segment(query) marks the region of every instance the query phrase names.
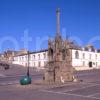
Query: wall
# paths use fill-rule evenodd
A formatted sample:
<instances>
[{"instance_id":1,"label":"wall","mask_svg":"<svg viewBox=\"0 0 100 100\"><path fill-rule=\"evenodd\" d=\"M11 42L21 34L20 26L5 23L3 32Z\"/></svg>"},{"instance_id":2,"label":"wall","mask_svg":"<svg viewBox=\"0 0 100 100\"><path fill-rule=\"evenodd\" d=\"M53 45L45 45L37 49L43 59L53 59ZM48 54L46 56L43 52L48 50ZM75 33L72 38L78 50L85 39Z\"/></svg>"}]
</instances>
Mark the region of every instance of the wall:
<instances>
[{"instance_id":1,"label":"wall","mask_svg":"<svg viewBox=\"0 0 100 100\"><path fill-rule=\"evenodd\" d=\"M89 51L79 50L72 49L72 65L75 69L80 70L84 70L96 68L100 68L100 53L96 52ZM43 51L41 52L31 53L29 56L29 65L30 67L34 67L39 69L43 69L45 65L48 60L48 56L47 51ZM12 63L21 65L26 66L28 65L28 55L22 55L14 57L14 61ZM75 54L76 50L79 54L79 58L75 58ZM92 62L92 67L89 67L89 62ZM44 58L44 54L46 55ZM85 54L84 56L83 58L83 54ZM39 56L40 54L40 58Z\"/></svg>"},{"instance_id":2,"label":"wall","mask_svg":"<svg viewBox=\"0 0 100 100\"><path fill-rule=\"evenodd\" d=\"M100 53L91 51L78 50L72 50L72 66L77 69L81 70L82 68L82 70L96 68L100 68ZM79 58L76 58L75 56L75 52L77 51L79 54ZM90 67L89 63L91 62L92 63L92 67ZM83 55L84 55L84 56L83 57Z\"/></svg>"},{"instance_id":3,"label":"wall","mask_svg":"<svg viewBox=\"0 0 100 100\"><path fill-rule=\"evenodd\" d=\"M45 51L42 52L34 53L29 54L29 66L31 67L35 67L39 69L45 68L44 67L47 61L48 56L47 58L47 52ZM17 64L25 66L25 67L28 66L28 55L22 55L14 57L14 59L13 64Z\"/></svg>"}]
</instances>

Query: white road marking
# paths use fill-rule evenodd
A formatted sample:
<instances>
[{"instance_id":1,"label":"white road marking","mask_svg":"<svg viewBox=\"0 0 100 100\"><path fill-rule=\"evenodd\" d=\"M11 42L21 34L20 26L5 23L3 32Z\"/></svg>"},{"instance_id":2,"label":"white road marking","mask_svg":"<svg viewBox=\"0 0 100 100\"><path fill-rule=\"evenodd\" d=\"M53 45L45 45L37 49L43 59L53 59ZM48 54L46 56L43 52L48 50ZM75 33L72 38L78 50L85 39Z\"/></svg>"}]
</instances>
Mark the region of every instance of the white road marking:
<instances>
[{"instance_id":1,"label":"white road marking","mask_svg":"<svg viewBox=\"0 0 100 100\"><path fill-rule=\"evenodd\" d=\"M0 77L6 77L6 75L2 74L0 74Z\"/></svg>"},{"instance_id":2,"label":"white road marking","mask_svg":"<svg viewBox=\"0 0 100 100\"><path fill-rule=\"evenodd\" d=\"M17 84L20 82L16 81L12 81L14 82L10 81L8 82L4 82L0 83L0 85L6 85Z\"/></svg>"},{"instance_id":3,"label":"white road marking","mask_svg":"<svg viewBox=\"0 0 100 100\"><path fill-rule=\"evenodd\" d=\"M99 72L97 73L85 73L81 74L83 73L79 74L81 73L75 75L78 76L85 76L92 75L99 74Z\"/></svg>"},{"instance_id":4,"label":"white road marking","mask_svg":"<svg viewBox=\"0 0 100 100\"><path fill-rule=\"evenodd\" d=\"M49 88L52 89L62 87L75 85L81 84L84 85L92 85L97 86L95 85L100 85L100 84L93 83L83 82L79 83L81 82L73 82L71 83L59 85L58 83L58 86L53 86Z\"/></svg>"},{"instance_id":5,"label":"white road marking","mask_svg":"<svg viewBox=\"0 0 100 100\"><path fill-rule=\"evenodd\" d=\"M58 91L61 92L68 92L72 91L79 90L92 87L100 85L100 84L96 85L98 84L94 85L86 86L85 87L74 89L62 91Z\"/></svg>"},{"instance_id":6,"label":"white road marking","mask_svg":"<svg viewBox=\"0 0 100 100\"><path fill-rule=\"evenodd\" d=\"M55 94L66 95L74 96L87 98L95 99L100 100L100 98L95 97L91 97L82 95L74 94L67 93L57 92L45 90L39 90L42 92L46 92Z\"/></svg>"},{"instance_id":7,"label":"white road marking","mask_svg":"<svg viewBox=\"0 0 100 100\"><path fill-rule=\"evenodd\" d=\"M89 97L93 97L100 94L100 93L95 93L92 95L88 95Z\"/></svg>"},{"instance_id":8,"label":"white road marking","mask_svg":"<svg viewBox=\"0 0 100 100\"><path fill-rule=\"evenodd\" d=\"M88 82L83 82L79 84L83 84L92 85L100 85L100 84L95 83L91 83L89 82L93 82L95 81L92 81Z\"/></svg>"},{"instance_id":9,"label":"white road marking","mask_svg":"<svg viewBox=\"0 0 100 100\"><path fill-rule=\"evenodd\" d=\"M61 87L70 86L78 83L73 83L75 82L66 84L59 85L59 83L57 86L53 86L49 88L51 89L57 88Z\"/></svg>"}]
</instances>

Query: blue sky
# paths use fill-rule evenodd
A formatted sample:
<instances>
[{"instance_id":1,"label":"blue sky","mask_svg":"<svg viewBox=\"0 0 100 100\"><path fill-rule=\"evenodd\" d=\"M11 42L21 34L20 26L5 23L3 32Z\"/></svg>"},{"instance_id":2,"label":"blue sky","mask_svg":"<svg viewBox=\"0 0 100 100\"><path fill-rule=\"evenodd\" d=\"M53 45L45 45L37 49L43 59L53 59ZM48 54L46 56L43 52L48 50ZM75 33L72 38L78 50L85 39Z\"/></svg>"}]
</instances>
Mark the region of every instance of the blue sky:
<instances>
[{"instance_id":1,"label":"blue sky","mask_svg":"<svg viewBox=\"0 0 100 100\"><path fill-rule=\"evenodd\" d=\"M67 34L70 39L79 45L85 46L85 45L89 43L93 44L96 48L100 48L100 44L99 46L100 40L100 0L0 0L0 51L4 51L6 49L18 50L22 48L24 48L28 49L32 51L42 49L47 48L47 42L48 36L52 37L53 38L55 36L56 32L56 12L55 14L56 8L58 8L59 7L61 11L61 31L63 38L65 38ZM24 37L27 37L28 34L28 39ZM29 38L29 42L28 40Z\"/></svg>"}]
</instances>

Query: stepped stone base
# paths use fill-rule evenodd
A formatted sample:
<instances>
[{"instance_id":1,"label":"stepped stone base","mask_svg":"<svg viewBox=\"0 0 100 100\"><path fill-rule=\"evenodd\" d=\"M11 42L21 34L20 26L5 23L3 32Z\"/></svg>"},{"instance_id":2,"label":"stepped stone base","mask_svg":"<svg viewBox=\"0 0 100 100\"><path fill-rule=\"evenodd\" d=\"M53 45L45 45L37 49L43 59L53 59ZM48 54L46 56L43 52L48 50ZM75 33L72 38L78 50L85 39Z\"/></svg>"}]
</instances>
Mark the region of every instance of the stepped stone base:
<instances>
[{"instance_id":1,"label":"stepped stone base","mask_svg":"<svg viewBox=\"0 0 100 100\"><path fill-rule=\"evenodd\" d=\"M45 80L46 82L50 82L63 83L70 81L73 81L73 70L72 66L68 65L66 65L66 64L62 66L61 63L59 67L57 67L51 66L51 68L50 67L49 65L49 68L51 69L48 69L46 70L45 75ZM53 64L52 63L52 65L53 65Z\"/></svg>"}]
</instances>

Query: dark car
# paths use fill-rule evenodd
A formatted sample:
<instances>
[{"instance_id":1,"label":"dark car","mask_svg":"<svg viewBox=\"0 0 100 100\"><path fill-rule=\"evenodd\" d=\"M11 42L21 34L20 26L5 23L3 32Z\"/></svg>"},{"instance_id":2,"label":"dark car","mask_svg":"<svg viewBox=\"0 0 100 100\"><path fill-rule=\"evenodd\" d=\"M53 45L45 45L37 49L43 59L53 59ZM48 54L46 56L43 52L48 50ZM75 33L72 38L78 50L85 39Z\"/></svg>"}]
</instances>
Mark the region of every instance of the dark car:
<instances>
[{"instance_id":1,"label":"dark car","mask_svg":"<svg viewBox=\"0 0 100 100\"><path fill-rule=\"evenodd\" d=\"M3 63L1 61L0 66L2 66L5 70L9 69L9 64Z\"/></svg>"}]
</instances>

